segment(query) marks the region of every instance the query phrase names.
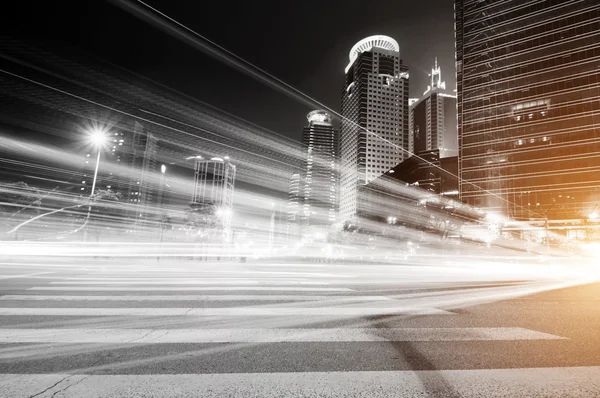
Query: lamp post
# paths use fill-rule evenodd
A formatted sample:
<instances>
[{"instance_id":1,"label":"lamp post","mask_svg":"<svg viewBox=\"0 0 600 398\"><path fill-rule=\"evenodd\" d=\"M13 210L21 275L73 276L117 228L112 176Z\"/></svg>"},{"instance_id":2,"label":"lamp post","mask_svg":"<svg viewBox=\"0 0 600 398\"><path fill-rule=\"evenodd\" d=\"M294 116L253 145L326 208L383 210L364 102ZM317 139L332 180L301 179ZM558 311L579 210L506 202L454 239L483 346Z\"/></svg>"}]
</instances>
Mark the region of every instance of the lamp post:
<instances>
[{"instance_id":1,"label":"lamp post","mask_svg":"<svg viewBox=\"0 0 600 398\"><path fill-rule=\"evenodd\" d=\"M160 208L162 209L163 205L164 192L165 188L165 182L167 167L166 165L162 164L160 170L161 173L160 178L160 182L159 199L158 203Z\"/></svg>"},{"instance_id":2,"label":"lamp post","mask_svg":"<svg viewBox=\"0 0 600 398\"><path fill-rule=\"evenodd\" d=\"M91 205L91 201L93 197L95 190L101 154L102 145L106 142L106 136L104 131L97 128L92 133L91 137L91 141L97 148L97 155L95 168L91 191L90 194L90 201L86 218L85 225L87 226L90 216L92 206ZM87 236L88 232L87 227L84 230L84 241L87 241Z\"/></svg>"},{"instance_id":3,"label":"lamp post","mask_svg":"<svg viewBox=\"0 0 600 398\"><path fill-rule=\"evenodd\" d=\"M97 176L98 172L100 159L101 155L101 147L105 140L104 132L97 130L92 137L92 140L95 146L97 146L97 156L95 168L94 175L90 197L92 197L94 193L97 180Z\"/></svg>"}]
</instances>

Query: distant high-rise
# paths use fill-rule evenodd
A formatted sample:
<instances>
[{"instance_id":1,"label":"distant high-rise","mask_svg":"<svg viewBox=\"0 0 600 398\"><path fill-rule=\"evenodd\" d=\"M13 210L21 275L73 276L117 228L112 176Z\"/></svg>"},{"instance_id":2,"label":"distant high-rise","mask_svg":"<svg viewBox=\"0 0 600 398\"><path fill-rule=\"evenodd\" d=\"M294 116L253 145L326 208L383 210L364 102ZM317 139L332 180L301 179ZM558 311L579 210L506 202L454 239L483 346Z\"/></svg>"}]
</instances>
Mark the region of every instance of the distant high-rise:
<instances>
[{"instance_id":1,"label":"distant high-rise","mask_svg":"<svg viewBox=\"0 0 600 398\"><path fill-rule=\"evenodd\" d=\"M307 115L308 124L303 131L303 144L306 150L306 157L304 167L304 177L301 191L302 203L302 217L305 225L330 225L336 221L338 181L336 162L338 147L338 135L332 124L332 116L324 110L314 110Z\"/></svg>"},{"instance_id":2,"label":"distant high-rise","mask_svg":"<svg viewBox=\"0 0 600 398\"><path fill-rule=\"evenodd\" d=\"M445 93L445 82L441 81L441 69L438 65L436 57L435 65L430 74L431 81L422 97L410 105L409 132L409 150L414 153L427 151L438 150L440 158L457 156L457 128L456 105L456 96Z\"/></svg>"},{"instance_id":3,"label":"distant high-rise","mask_svg":"<svg viewBox=\"0 0 600 398\"><path fill-rule=\"evenodd\" d=\"M296 173L291 176L289 186L288 206L287 213L287 234L289 238L294 239L299 236L300 210L301 197L300 193L301 177L300 173Z\"/></svg>"},{"instance_id":4,"label":"distant high-rise","mask_svg":"<svg viewBox=\"0 0 600 398\"><path fill-rule=\"evenodd\" d=\"M401 63L398 43L390 37L377 35L365 38L357 43L351 50L349 54L350 61L345 70L346 78L342 90L342 117L340 143L340 219L343 223L353 218L357 213L359 187L376 178L407 158L408 140L408 107L409 79L408 68Z\"/></svg>"},{"instance_id":5,"label":"distant high-rise","mask_svg":"<svg viewBox=\"0 0 600 398\"><path fill-rule=\"evenodd\" d=\"M597 0L507 1L477 1L455 0L455 9L460 195L464 202L518 219L545 218L564 220L585 218L600 201L600 57L600 4Z\"/></svg>"},{"instance_id":6,"label":"distant high-rise","mask_svg":"<svg viewBox=\"0 0 600 398\"><path fill-rule=\"evenodd\" d=\"M229 158L212 157L211 159L206 159L201 156L188 157L188 160L193 160L195 173L194 182L194 188L192 194L191 203L200 203L210 205L219 208L232 208L236 169L235 165L231 164Z\"/></svg>"},{"instance_id":7,"label":"distant high-rise","mask_svg":"<svg viewBox=\"0 0 600 398\"><path fill-rule=\"evenodd\" d=\"M130 153L128 157L128 162L131 168L132 173L129 179L129 185L125 199L130 201L137 200L136 218L142 217L144 213L154 217L154 211L151 207L158 204L158 202L155 194L159 185L156 180L157 178L156 170L157 140L150 132L144 130L144 126L136 121L134 124ZM112 148L114 152L117 143L113 141Z\"/></svg>"},{"instance_id":8,"label":"distant high-rise","mask_svg":"<svg viewBox=\"0 0 600 398\"><path fill-rule=\"evenodd\" d=\"M300 193L300 182L301 178L299 173L294 173L291 177L289 185L288 210L288 222L297 223L299 219L300 213L300 204L301 200Z\"/></svg>"},{"instance_id":9,"label":"distant high-rise","mask_svg":"<svg viewBox=\"0 0 600 398\"><path fill-rule=\"evenodd\" d=\"M236 166L231 163L228 157L223 158L213 157L210 159L205 159L200 155L186 158L194 162L194 186L191 201L193 205L211 208L216 216L220 218L224 231L229 232L231 224L231 218L236 170Z\"/></svg>"}]
</instances>

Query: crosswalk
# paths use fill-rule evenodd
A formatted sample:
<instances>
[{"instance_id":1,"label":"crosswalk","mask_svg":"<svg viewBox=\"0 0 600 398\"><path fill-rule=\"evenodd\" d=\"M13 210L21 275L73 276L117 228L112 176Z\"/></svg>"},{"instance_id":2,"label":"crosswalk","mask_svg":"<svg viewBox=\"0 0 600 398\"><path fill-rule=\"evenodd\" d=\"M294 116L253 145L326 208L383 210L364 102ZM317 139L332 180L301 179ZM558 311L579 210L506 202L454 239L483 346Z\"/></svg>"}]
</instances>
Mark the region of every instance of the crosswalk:
<instances>
[{"instance_id":1,"label":"crosswalk","mask_svg":"<svg viewBox=\"0 0 600 398\"><path fill-rule=\"evenodd\" d=\"M138 396L172 397L396 397L429 396L452 397L536 396L552 390L555 396L596 396L600 391L600 367L535 367L487 368L467 362L459 369L455 357L467 354L458 351L489 344L489 350L517 350L530 344L542 344L547 349L570 338L518 325L486 324L466 319L456 308L509 298L556 287L548 282L512 282L453 285L405 283L401 273L379 282L345 269L296 265L275 269L254 264L191 264L142 267L130 266L94 268L36 274L27 287L0 296L0 397L105 397ZM436 349L451 360L446 368L435 359ZM559 374L562 382L548 389Z\"/></svg>"}]
</instances>

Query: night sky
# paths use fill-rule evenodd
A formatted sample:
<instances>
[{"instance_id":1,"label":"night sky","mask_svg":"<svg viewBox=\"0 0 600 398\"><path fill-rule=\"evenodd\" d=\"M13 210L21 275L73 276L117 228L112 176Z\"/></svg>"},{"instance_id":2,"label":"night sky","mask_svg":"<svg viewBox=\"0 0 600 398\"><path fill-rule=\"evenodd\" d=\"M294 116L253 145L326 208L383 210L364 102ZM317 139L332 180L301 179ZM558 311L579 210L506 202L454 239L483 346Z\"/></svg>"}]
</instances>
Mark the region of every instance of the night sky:
<instances>
[{"instance_id":1,"label":"night sky","mask_svg":"<svg viewBox=\"0 0 600 398\"><path fill-rule=\"evenodd\" d=\"M339 1L233 1L148 0L149 4L214 42L337 111L340 107L340 92L350 49L358 40L373 34L387 34L398 41L402 60L410 67L411 97L419 97L425 89L428 79L427 75L436 55L442 68L442 76L451 91L455 86L454 65L453 4L450 0L392 1L379 2L351 0ZM4 14L3 29L11 39L43 38L49 42L59 42L130 70L261 126L298 140L309 108L300 102L264 85L176 39L130 14L111 2L82 0L75 2L58 2L20 1Z\"/></svg>"}]
</instances>

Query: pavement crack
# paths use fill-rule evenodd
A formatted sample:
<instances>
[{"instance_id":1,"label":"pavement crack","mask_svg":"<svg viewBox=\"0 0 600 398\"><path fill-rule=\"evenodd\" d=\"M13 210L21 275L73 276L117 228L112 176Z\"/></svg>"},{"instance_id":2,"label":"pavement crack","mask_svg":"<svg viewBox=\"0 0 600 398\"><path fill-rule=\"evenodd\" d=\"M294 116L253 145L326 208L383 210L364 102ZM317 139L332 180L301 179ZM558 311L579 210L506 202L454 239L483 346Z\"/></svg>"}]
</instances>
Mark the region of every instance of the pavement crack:
<instances>
[{"instance_id":1,"label":"pavement crack","mask_svg":"<svg viewBox=\"0 0 600 398\"><path fill-rule=\"evenodd\" d=\"M53 393L50 398L54 397L58 394L65 391L71 387L75 386L75 385L79 384L90 377L92 376L90 375L86 375L76 382L68 385L65 387ZM62 379L57 383L51 387L35 395L36 396L45 392L59 384L61 382L71 377L75 376L75 374L72 374ZM90 367L94 367L102 361L102 359L99 359L90 365ZM30 397L28 398L33 398L34 396Z\"/></svg>"},{"instance_id":2,"label":"pavement crack","mask_svg":"<svg viewBox=\"0 0 600 398\"><path fill-rule=\"evenodd\" d=\"M166 330L168 331L166 331L162 334L156 334L158 335L153 338L154 339L148 340L150 341L154 341L160 338L164 337L170 333L170 331Z\"/></svg>"},{"instance_id":3,"label":"pavement crack","mask_svg":"<svg viewBox=\"0 0 600 398\"><path fill-rule=\"evenodd\" d=\"M153 333L157 331L153 330L150 330L143 335L139 337L126 342L127 343L131 343L142 340Z\"/></svg>"},{"instance_id":4,"label":"pavement crack","mask_svg":"<svg viewBox=\"0 0 600 398\"><path fill-rule=\"evenodd\" d=\"M30 396L27 398L33 398L41 395L55 387L62 382L67 379L73 376L73 374L70 374L59 380L59 381L40 392Z\"/></svg>"},{"instance_id":5,"label":"pavement crack","mask_svg":"<svg viewBox=\"0 0 600 398\"><path fill-rule=\"evenodd\" d=\"M76 382L68 385L64 388L55 392L51 395L51 398L55 397L56 395L65 391L71 387L75 386L75 385L79 384L91 376L92 375L87 375Z\"/></svg>"},{"instance_id":6,"label":"pavement crack","mask_svg":"<svg viewBox=\"0 0 600 398\"><path fill-rule=\"evenodd\" d=\"M61 379L57 382L40 392L30 396L27 398L34 398L39 396L43 394L57 386L64 381L76 375L74 374L69 374ZM71 384L70 384L64 388L53 393L51 397L53 397L58 393L64 391L72 386L73 386L80 383L84 380L91 376L92 375L87 375L80 380L75 383ZM100 360L94 362L91 366L92 367L96 365L102 361Z\"/></svg>"}]
</instances>

